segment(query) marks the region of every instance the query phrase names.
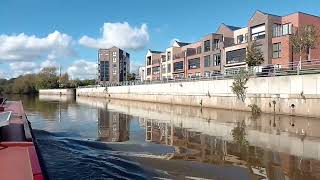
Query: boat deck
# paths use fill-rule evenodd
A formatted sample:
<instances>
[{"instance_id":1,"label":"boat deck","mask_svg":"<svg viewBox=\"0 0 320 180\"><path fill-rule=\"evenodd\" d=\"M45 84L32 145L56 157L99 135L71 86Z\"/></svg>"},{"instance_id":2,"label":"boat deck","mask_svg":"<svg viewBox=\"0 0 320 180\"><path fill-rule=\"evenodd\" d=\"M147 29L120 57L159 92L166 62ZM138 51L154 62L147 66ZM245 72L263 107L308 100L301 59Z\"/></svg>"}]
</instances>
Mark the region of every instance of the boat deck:
<instances>
[{"instance_id":1,"label":"boat deck","mask_svg":"<svg viewBox=\"0 0 320 180\"><path fill-rule=\"evenodd\" d=\"M0 179L21 180L33 180L31 179L39 180L44 179L42 173L39 162L38 156L36 151L34 141L33 143L31 134L30 127L24 112L23 107L21 102L8 102L2 106L4 106L4 112L12 111L11 116L9 120L9 124L0 128Z\"/></svg>"}]
</instances>

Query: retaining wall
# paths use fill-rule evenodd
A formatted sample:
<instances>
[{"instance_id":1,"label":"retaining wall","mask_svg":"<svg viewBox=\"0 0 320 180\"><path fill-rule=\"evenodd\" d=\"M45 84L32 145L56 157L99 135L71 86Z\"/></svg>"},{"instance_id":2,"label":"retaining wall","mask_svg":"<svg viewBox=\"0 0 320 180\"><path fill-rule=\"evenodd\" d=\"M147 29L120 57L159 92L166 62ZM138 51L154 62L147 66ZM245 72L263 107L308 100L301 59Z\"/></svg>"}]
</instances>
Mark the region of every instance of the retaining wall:
<instances>
[{"instance_id":1,"label":"retaining wall","mask_svg":"<svg viewBox=\"0 0 320 180\"><path fill-rule=\"evenodd\" d=\"M39 92L40 95L75 95L75 89L40 89Z\"/></svg>"},{"instance_id":2,"label":"retaining wall","mask_svg":"<svg viewBox=\"0 0 320 180\"><path fill-rule=\"evenodd\" d=\"M153 102L197 106L228 109L250 111L249 104L257 104L263 112L281 114L290 114L315 117L320 117L320 75L301 75L299 76L265 77L251 78L247 84L247 97L245 102L239 101L232 92L231 87L233 80L215 80L158 84L126 86L87 88L80 88L75 92L79 96L83 96L102 97L120 99L144 101ZM296 105L294 109L290 108L292 104Z\"/></svg>"}]
</instances>

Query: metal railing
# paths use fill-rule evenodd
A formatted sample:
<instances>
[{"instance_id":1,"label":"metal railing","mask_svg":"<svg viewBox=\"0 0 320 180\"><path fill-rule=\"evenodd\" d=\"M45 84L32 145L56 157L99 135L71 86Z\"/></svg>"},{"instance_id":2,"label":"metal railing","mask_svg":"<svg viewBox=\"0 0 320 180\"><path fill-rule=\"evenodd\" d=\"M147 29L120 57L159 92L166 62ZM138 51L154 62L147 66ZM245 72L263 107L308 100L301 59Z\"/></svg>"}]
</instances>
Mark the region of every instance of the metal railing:
<instances>
[{"instance_id":1,"label":"metal railing","mask_svg":"<svg viewBox=\"0 0 320 180\"><path fill-rule=\"evenodd\" d=\"M260 66L252 67L245 67L249 74L251 78L259 77L263 77L284 76L293 75L316 74L320 74L320 60L309 60L311 61L305 60L307 61L296 61L285 64L276 64ZM159 80L143 80L145 81L138 80L134 81L112 82L107 82L103 85L89 86L92 87L103 87L118 86L139 85L150 84L173 83L183 82L213 80L233 79L235 75L239 73L241 69L235 69L233 70L228 70L227 73L221 74L215 74L215 73L205 76L178 77Z\"/></svg>"}]
</instances>

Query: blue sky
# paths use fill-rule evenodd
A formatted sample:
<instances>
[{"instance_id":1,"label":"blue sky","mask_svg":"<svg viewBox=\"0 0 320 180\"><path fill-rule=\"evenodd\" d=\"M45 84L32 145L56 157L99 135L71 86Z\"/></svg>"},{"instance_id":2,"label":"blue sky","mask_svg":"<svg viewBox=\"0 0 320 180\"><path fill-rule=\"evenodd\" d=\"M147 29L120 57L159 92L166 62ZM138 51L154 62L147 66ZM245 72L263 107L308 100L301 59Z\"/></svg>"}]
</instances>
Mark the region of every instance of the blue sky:
<instances>
[{"instance_id":1,"label":"blue sky","mask_svg":"<svg viewBox=\"0 0 320 180\"><path fill-rule=\"evenodd\" d=\"M153 0L119 0L115 1L99 0L13 0L1 0L0 5L0 77L13 77L25 73L36 72L43 67L51 65L61 65L63 70L72 74L74 78L80 77L94 76L94 71L97 60L97 48L117 44L124 47L131 55L131 60L134 67L144 63L144 55L148 49L162 50L169 46L171 40L175 38L187 42L192 42L211 32L215 31L222 22L234 26L246 26L248 20L257 9L271 14L284 15L294 12L300 11L320 16L320 1L301 1L281 0L255 1L251 0L241 1L221 1L199 0L195 1Z\"/></svg>"}]
</instances>

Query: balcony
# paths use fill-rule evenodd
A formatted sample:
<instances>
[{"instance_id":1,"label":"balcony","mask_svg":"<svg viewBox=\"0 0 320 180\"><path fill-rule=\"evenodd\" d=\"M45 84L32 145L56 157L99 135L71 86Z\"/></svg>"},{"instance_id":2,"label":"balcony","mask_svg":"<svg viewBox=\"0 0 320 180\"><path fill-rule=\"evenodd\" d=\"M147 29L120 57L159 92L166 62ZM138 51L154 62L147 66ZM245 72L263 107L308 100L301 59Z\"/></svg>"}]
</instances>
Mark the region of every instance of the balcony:
<instances>
[{"instance_id":1,"label":"balcony","mask_svg":"<svg viewBox=\"0 0 320 180\"><path fill-rule=\"evenodd\" d=\"M160 62L160 59L153 59L152 61L152 65L157 64L161 63Z\"/></svg>"},{"instance_id":2,"label":"balcony","mask_svg":"<svg viewBox=\"0 0 320 180\"><path fill-rule=\"evenodd\" d=\"M197 54L196 48L188 48L187 51L186 55L188 56L192 56Z\"/></svg>"},{"instance_id":3,"label":"balcony","mask_svg":"<svg viewBox=\"0 0 320 180\"><path fill-rule=\"evenodd\" d=\"M173 60L178 59L184 58L185 56L185 52L181 52L181 53L174 54L173 56Z\"/></svg>"}]
</instances>

